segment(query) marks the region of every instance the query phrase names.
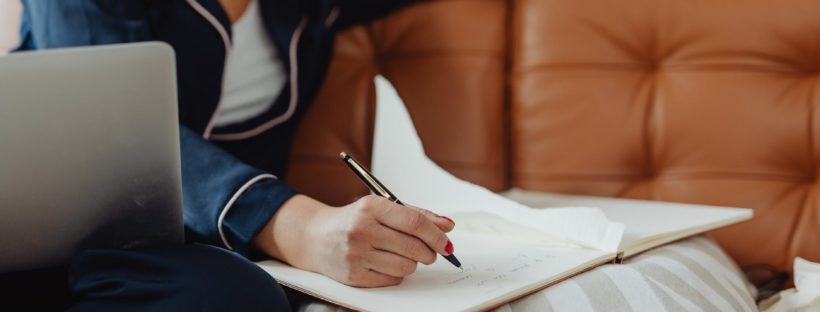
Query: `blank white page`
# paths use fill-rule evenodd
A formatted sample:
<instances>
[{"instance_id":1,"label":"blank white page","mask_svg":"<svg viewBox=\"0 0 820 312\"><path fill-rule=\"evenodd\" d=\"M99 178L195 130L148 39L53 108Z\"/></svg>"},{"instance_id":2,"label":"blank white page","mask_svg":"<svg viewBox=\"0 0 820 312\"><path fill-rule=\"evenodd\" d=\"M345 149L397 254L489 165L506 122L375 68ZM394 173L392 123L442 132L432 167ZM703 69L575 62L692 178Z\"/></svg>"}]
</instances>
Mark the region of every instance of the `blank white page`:
<instances>
[{"instance_id":1,"label":"blank white page","mask_svg":"<svg viewBox=\"0 0 820 312\"><path fill-rule=\"evenodd\" d=\"M619 250L623 251L628 256L671 241L731 224L750 219L754 212L750 209L687 204L655 201L552 194L528 192L517 190L506 193L509 198L537 207L543 207L547 210L557 207L569 205L593 205L597 207L601 207L612 220L625 224L626 228Z\"/></svg>"}]
</instances>

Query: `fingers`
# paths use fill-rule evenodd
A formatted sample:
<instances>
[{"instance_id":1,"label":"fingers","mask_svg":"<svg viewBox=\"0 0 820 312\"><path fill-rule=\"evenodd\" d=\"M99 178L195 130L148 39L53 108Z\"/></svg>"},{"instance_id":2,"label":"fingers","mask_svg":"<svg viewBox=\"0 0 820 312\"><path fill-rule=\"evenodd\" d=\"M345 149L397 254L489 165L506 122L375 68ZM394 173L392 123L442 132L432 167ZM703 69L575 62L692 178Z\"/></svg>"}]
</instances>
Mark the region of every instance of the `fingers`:
<instances>
[{"instance_id":1,"label":"fingers","mask_svg":"<svg viewBox=\"0 0 820 312\"><path fill-rule=\"evenodd\" d=\"M445 232L451 232L455 226L455 222L451 219L447 217L439 215L431 211L421 208L413 206L406 206L416 210L422 213L440 229Z\"/></svg>"},{"instance_id":2,"label":"fingers","mask_svg":"<svg viewBox=\"0 0 820 312\"><path fill-rule=\"evenodd\" d=\"M365 268L397 278L403 278L415 272L417 267L417 262L401 256L388 252L378 250L374 250L369 252L365 259Z\"/></svg>"},{"instance_id":3,"label":"fingers","mask_svg":"<svg viewBox=\"0 0 820 312\"><path fill-rule=\"evenodd\" d=\"M387 227L380 227L376 232L372 244L373 247L380 250L390 252L408 259L428 265L433 263L436 259L436 255L434 251L429 248L426 244L417 238L401 232L392 229Z\"/></svg>"},{"instance_id":4,"label":"fingers","mask_svg":"<svg viewBox=\"0 0 820 312\"><path fill-rule=\"evenodd\" d=\"M323 232L332 235L322 235L328 242L322 250L326 251L322 257L327 263L318 270L324 274L345 284L357 287L377 287L400 284L403 278L415 272L418 263L431 264L437 259L436 252L447 256L452 253L453 247L445 233L453 229L453 221L426 210L397 204L379 196L369 195L350 205L340 208L338 214L324 215L323 219L336 221L329 223L331 229Z\"/></svg>"},{"instance_id":5,"label":"fingers","mask_svg":"<svg viewBox=\"0 0 820 312\"><path fill-rule=\"evenodd\" d=\"M423 214L417 210L382 199L381 201L374 203L374 211L375 217L379 223L396 230L413 236L419 239L436 252L445 255L449 255L445 248L448 244L449 240L443 231L439 228Z\"/></svg>"}]
</instances>

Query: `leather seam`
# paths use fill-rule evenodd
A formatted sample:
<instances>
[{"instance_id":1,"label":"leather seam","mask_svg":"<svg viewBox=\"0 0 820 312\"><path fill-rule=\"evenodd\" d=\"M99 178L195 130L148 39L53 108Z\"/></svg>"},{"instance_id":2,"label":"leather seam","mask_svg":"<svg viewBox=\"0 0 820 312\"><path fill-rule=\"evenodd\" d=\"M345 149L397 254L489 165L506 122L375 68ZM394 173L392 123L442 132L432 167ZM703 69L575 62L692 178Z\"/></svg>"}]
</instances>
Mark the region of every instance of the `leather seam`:
<instances>
[{"instance_id":1,"label":"leather seam","mask_svg":"<svg viewBox=\"0 0 820 312\"><path fill-rule=\"evenodd\" d=\"M770 174L759 174L753 173L749 174L739 173L688 173L684 174L664 173L651 177L655 180L701 180L705 179L722 180L772 181L779 181L799 183L810 183L814 181L814 177L808 177L786 176ZM563 179L568 180L635 180L646 179L647 176L638 174L634 175L622 175L614 174L610 175L598 174L550 174L544 175L519 172L516 175L520 178L535 180L559 180Z\"/></svg>"},{"instance_id":2,"label":"leather seam","mask_svg":"<svg viewBox=\"0 0 820 312\"><path fill-rule=\"evenodd\" d=\"M592 63L540 64L530 65L525 68L516 70L510 73L514 77L518 77L533 74L532 72L545 71L583 70L606 71L611 71L615 72L624 71L653 71L676 72L718 72L722 73L737 72L768 74L799 75L816 74L816 71L804 70L787 70L770 67L737 65L702 65L692 64L688 65L664 64L653 65L644 63Z\"/></svg>"}]
</instances>

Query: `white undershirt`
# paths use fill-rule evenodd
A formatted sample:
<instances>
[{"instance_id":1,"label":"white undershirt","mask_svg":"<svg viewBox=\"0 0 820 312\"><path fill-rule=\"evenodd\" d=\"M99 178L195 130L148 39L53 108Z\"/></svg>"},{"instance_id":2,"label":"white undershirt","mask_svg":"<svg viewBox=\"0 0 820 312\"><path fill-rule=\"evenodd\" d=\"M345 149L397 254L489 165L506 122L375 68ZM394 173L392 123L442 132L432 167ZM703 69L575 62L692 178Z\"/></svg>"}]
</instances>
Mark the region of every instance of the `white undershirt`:
<instances>
[{"instance_id":1,"label":"white undershirt","mask_svg":"<svg viewBox=\"0 0 820 312\"><path fill-rule=\"evenodd\" d=\"M232 26L233 40L232 50L225 68L225 81L220 108L214 126L224 126L245 121L263 113L271 107L285 85L287 73L275 47L268 36L264 26L258 6L257 0L252 0L243 15Z\"/></svg>"}]
</instances>

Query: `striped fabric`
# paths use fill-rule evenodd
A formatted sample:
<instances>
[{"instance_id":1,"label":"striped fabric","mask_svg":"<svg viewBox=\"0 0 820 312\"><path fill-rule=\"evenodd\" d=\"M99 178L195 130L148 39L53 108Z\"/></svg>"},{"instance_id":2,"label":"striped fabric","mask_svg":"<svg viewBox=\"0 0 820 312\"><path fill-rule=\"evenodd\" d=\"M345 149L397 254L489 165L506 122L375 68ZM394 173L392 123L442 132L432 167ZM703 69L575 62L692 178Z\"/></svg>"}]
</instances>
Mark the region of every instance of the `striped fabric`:
<instances>
[{"instance_id":1,"label":"striped fabric","mask_svg":"<svg viewBox=\"0 0 820 312\"><path fill-rule=\"evenodd\" d=\"M501 307L495 311L757 311L753 296L753 287L747 283L739 269L713 241L704 237L697 237L655 249L627 260L624 264L605 265Z\"/></svg>"},{"instance_id":2,"label":"striped fabric","mask_svg":"<svg viewBox=\"0 0 820 312\"><path fill-rule=\"evenodd\" d=\"M658 248L629 259L622 264L610 264L602 266L495 309L500 312L547 311L735 311L758 311L754 301L754 290L737 267L719 247L710 239L700 236ZM308 312L345 311L345 309L318 302L313 302L302 306L299 310Z\"/></svg>"}]
</instances>

